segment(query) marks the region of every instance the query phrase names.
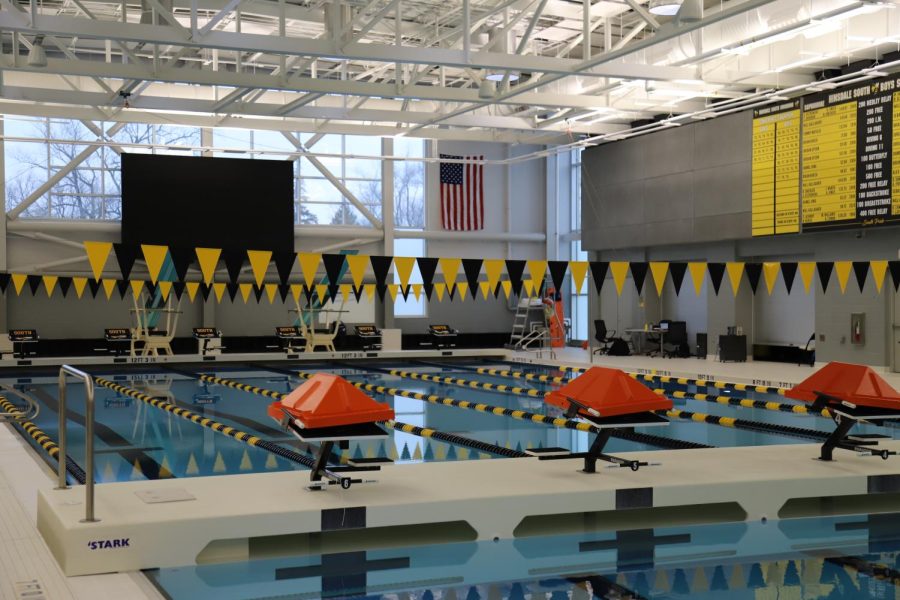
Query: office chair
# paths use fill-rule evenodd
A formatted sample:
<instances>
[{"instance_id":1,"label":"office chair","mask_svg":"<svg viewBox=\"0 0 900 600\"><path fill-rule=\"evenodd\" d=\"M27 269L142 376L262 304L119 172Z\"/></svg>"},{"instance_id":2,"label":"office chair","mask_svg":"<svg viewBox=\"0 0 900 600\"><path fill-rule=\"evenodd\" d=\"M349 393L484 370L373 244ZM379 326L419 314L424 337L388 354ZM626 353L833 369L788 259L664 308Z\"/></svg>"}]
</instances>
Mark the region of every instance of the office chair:
<instances>
[{"instance_id":1,"label":"office chair","mask_svg":"<svg viewBox=\"0 0 900 600\"><path fill-rule=\"evenodd\" d=\"M647 352L647 356L655 356L659 355L660 341L660 337L649 335L644 339L647 346L654 349ZM663 319L655 326L661 329L666 329L666 332L664 336L664 340L668 340L669 336L669 330L666 328L673 322L667 319Z\"/></svg>"},{"instance_id":2,"label":"office chair","mask_svg":"<svg viewBox=\"0 0 900 600\"><path fill-rule=\"evenodd\" d=\"M594 319L595 331L594 339L601 345L598 348L594 349L593 353L607 354L610 345L613 341L617 330L607 330L604 319Z\"/></svg>"},{"instance_id":3,"label":"office chair","mask_svg":"<svg viewBox=\"0 0 900 600\"><path fill-rule=\"evenodd\" d=\"M668 329L663 340L664 343L663 348L665 357L685 357L690 354L685 354L684 349L687 348L688 339L685 321L670 321L668 325Z\"/></svg>"}]
</instances>

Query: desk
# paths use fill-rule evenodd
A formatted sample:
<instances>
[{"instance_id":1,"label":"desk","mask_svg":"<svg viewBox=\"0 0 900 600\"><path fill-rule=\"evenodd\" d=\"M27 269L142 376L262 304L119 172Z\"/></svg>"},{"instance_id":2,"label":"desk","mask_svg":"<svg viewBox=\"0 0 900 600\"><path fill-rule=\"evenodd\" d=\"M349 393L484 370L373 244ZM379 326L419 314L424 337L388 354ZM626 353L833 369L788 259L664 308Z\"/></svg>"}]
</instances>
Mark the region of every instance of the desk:
<instances>
[{"instance_id":1,"label":"desk","mask_svg":"<svg viewBox=\"0 0 900 600\"><path fill-rule=\"evenodd\" d=\"M641 349L636 351L639 353L644 353L643 348L643 338L649 337L651 335L659 335L659 352L661 356L663 355L664 337L667 331L659 328L652 328L648 329L638 328L634 328L630 329L625 329L625 332L631 335L633 341L636 339L641 340L638 345Z\"/></svg>"}]
</instances>

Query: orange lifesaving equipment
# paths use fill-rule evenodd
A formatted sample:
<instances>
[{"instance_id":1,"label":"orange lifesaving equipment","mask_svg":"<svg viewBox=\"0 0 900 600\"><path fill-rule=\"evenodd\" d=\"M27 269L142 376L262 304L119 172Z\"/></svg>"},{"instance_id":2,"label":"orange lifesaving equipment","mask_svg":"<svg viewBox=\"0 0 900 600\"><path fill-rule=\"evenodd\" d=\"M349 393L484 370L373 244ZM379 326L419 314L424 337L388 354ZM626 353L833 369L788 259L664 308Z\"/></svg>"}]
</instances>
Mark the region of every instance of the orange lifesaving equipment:
<instances>
[{"instance_id":1,"label":"orange lifesaving equipment","mask_svg":"<svg viewBox=\"0 0 900 600\"><path fill-rule=\"evenodd\" d=\"M658 395L639 382L620 370L601 367L593 367L564 386L545 396L545 402L566 410L571 406L570 398L579 404L594 410L597 414L592 416L585 408L579 408L578 414L587 418L601 418L640 413L658 410L667 410L673 408L673 402L664 396Z\"/></svg>"},{"instance_id":2,"label":"orange lifesaving equipment","mask_svg":"<svg viewBox=\"0 0 900 600\"><path fill-rule=\"evenodd\" d=\"M278 401L271 404L268 408L268 415L280 422L286 413L300 422L304 428L313 429L383 421L393 419L395 415L393 409L389 405L377 402L344 379L336 375L322 373L318 373Z\"/></svg>"},{"instance_id":3,"label":"orange lifesaving equipment","mask_svg":"<svg viewBox=\"0 0 900 600\"><path fill-rule=\"evenodd\" d=\"M859 406L888 409L900 411L900 394L872 369L864 365L835 362L830 362L799 384L784 393L786 397L813 403L822 393Z\"/></svg>"}]
</instances>

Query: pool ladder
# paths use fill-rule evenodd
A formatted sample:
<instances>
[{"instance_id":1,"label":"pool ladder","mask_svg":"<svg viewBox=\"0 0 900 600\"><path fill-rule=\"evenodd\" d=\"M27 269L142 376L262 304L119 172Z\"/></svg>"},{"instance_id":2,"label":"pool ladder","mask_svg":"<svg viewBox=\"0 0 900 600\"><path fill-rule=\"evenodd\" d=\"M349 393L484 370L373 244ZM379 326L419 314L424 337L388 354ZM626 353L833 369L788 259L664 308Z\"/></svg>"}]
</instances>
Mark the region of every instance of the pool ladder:
<instances>
[{"instance_id":1,"label":"pool ladder","mask_svg":"<svg viewBox=\"0 0 900 600\"><path fill-rule=\"evenodd\" d=\"M67 437L66 398L66 391L67 375L82 380L85 391L85 425L86 429L85 444L85 517L81 522L88 523L99 522L94 513L94 388L92 376L69 365L61 365L58 381L59 389L58 401L59 405L59 428L58 480L57 489L69 489L66 476Z\"/></svg>"}]
</instances>

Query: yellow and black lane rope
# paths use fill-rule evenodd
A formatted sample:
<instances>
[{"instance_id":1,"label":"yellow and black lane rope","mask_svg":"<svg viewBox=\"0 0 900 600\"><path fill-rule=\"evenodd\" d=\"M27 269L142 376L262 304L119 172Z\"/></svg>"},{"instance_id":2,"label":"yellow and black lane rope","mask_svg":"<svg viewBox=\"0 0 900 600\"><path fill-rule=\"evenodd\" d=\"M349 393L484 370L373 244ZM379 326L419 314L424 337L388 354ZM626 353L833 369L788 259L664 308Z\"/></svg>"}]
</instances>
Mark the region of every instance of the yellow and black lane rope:
<instances>
[{"instance_id":1,"label":"yellow and black lane rope","mask_svg":"<svg viewBox=\"0 0 900 600\"><path fill-rule=\"evenodd\" d=\"M51 457L59 460L60 449L53 439L38 427L33 422L23 419L12 417L11 423L23 430L27 434ZM77 481L81 484L84 484L86 480L86 475L82 468L72 459L67 455L65 459L67 472ZM0 407L4 412L12 415L20 411L6 398L0 395Z\"/></svg>"},{"instance_id":2,"label":"yellow and black lane rope","mask_svg":"<svg viewBox=\"0 0 900 600\"><path fill-rule=\"evenodd\" d=\"M165 400L156 398L132 388L124 386L103 378L95 378L95 384L108 388L160 409L254 447L260 448L286 459L314 469L315 461L311 458L258 437L177 406Z\"/></svg>"},{"instance_id":3,"label":"yellow and black lane rope","mask_svg":"<svg viewBox=\"0 0 900 600\"><path fill-rule=\"evenodd\" d=\"M802 404L782 403L719 395L714 395L681 391L669 392L661 388L649 388L658 395L668 395L681 399L691 399L746 408L751 408L807 415L811 414L830 418L830 413L825 409L818 411L813 411L806 405ZM391 369L386 371L395 376L416 380L435 382L473 389L478 389L503 393L509 393L526 397L536 397L543 398L548 393L534 388L524 388L517 386L509 386L454 377L447 377L395 369Z\"/></svg>"},{"instance_id":4,"label":"yellow and black lane rope","mask_svg":"<svg viewBox=\"0 0 900 600\"><path fill-rule=\"evenodd\" d=\"M528 456L524 452L513 450L462 436L451 434L428 428L424 428L393 420L378 422L395 430L426 438L430 438L456 445L463 446L484 452L509 457L521 457ZM249 385L234 380L203 374L196 375L200 380L217 384L277 400L281 399L287 395L276 391Z\"/></svg>"},{"instance_id":5,"label":"yellow and black lane rope","mask_svg":"<svg viewBox=\"0 0 900 600\"><path fill-rule=\"evenodd\" d=\"M415 399L433 404L449 406L486 413L563 428L599 434L601 429L587 422L538 414L527 411L502 407L439 396L434 394L430 395L402 389L351 381L352 385L366 391ZM613 437L664 448L673 449L709 448L708 445L630 431L617 430L612 433ZM297 372L298 376L304 379L310 379L315 373Z\"/></svg>"},{"instance_id":6,"label":"yellow and black lane rope","mask_svg":"<svg viewBox=\"0 0 900 600\"><path fill-rule=\"evenodd\" d=\"M656 411L661 414L672 417L690 419L695 421L740 428L762 432L775 433L811 439L826 439L829 434L816 430L760 422L741 419L696 413L672 409L668 411ZM729 404L734 400L747 400L728 397L712 396L705 394L694 394L686 392L678 392L680 398L692 398L705 401ZM462 383L443 381L462 387L498 391L497 386L481 382L466 380L461 380L466 383ZM394 369L385 371L394 375L414 379L421 379L421 377L416 378L408 377L408 372ZM665 391L661 389L655 389L654 392L660 395L664 395ZM509 393L517 394L513 390L507 389ZM521 394L532 398L533 394ZM546 393L540 392L542 398ZM792 405L782 405L787 407Z\"/></svg>"}]
</instances>

